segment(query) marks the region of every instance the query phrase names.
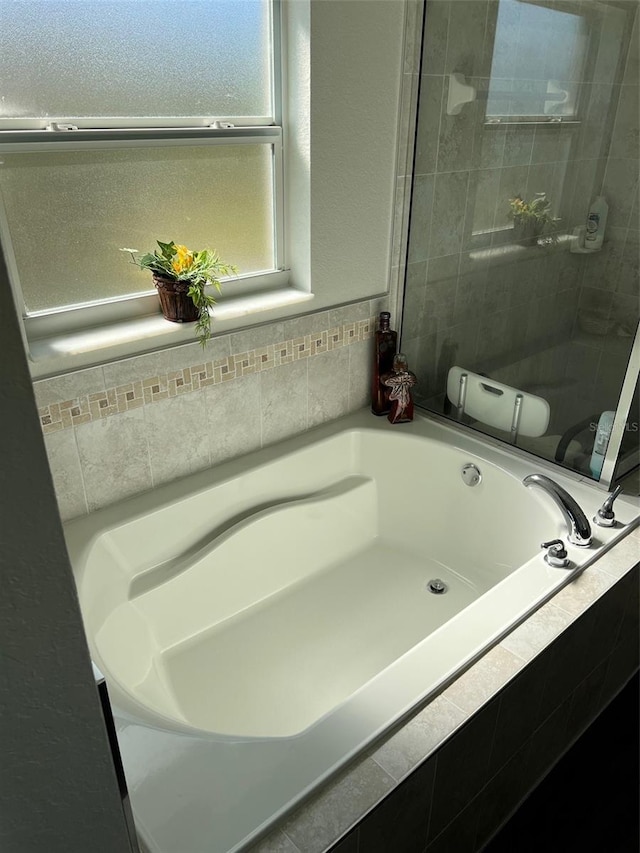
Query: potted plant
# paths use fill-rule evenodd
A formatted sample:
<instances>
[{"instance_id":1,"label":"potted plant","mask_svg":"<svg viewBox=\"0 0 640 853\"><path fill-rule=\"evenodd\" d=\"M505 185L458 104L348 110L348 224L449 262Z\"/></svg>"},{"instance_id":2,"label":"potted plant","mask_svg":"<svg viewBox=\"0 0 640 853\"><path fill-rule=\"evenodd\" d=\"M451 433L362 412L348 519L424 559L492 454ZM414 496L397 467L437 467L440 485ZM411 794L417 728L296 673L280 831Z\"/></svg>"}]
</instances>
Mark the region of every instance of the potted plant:
<instances>
[{"instance_id":1,"label":"potted plant","mask_svg":"<svg viewBox=\"0 0 640 853\"><path fill-rule=\"evenodd\" d=\"M204 348L211 335L211 318L209 310L215 303L215 298L205 289L211 285L221 292L221 278L238 272L234 265L223 262L215 250L206 249L194 251L181 244L157 242L159 250L136 257L138 249L121 249L130 254L134 264L142 269L151 271L158 293L164 318L173 322L196 322L196 335Z\"/></svg>"},{"instance_id":2,"label":"potted plant","mask_svg":"<svg viewBox=\"0 0 640 853\"><path fill-rule=\"evenodd\" d=\"M526 201L519 195L514 198L510 199L510 214L514 223L514 233L517 240L529 243L535 238L539 237L555 223L560 222L559 218L554 218L550 213L551 203L547 198L545 193L536 193L531 201ZM557 238L553 234L549 236L552 241Z\"/></svg>"}]
</instances>

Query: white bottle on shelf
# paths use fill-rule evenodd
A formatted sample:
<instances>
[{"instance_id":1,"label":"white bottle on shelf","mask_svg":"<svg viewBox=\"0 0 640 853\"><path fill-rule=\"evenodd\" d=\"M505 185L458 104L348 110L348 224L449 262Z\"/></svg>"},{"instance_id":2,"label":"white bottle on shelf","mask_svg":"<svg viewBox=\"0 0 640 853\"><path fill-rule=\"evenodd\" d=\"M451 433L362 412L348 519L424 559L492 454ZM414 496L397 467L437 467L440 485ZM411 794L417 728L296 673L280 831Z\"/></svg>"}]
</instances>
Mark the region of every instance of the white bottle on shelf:
<instances>
[{"instance_id":1,"label":"white bottle on shelf","mask_svg":"<svg viewBox=\"0 0 640 853\"><path fill-rule=\"evenodd\" d=\"M597 196L591 205L587 216L585 232L584 245L585 249L593 251L601 248L602 246L608 213L608 205L603 196Z\"/></svg>"},{"instance_id":2,"label":"white bottle on shelf","mask_svg":"<svg viewBox=\"0 0 640 853\"><path fill-rule=\"evenodd\" d=\"M613 425L615 415L615 411L605 411L601 415L597 426L593 449L590 462L590 469L593 476L596 480L599 480L607 450Z\"/></svg>"}]
</instances>

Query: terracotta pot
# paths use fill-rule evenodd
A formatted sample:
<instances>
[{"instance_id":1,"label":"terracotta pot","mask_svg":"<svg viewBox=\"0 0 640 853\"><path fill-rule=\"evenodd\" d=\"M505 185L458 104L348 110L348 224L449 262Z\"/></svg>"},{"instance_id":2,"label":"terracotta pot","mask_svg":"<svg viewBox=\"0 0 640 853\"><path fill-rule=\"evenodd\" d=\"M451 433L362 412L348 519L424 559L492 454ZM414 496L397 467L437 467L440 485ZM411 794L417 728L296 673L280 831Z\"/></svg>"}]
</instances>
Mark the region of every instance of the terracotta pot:
<instances>
[{"instance_id":1,"label":"terracotta pot","mask_svg":"<svg viewBox=\"0 0 640 853\"><path fill-rule=\"evenodd\" d=\"M188 295L189 283L162 276L153 272L153 280L158 292L162 312L165 319L175 322L196 322L199 316L199 310Z\"/></svg>"}]
</instances>

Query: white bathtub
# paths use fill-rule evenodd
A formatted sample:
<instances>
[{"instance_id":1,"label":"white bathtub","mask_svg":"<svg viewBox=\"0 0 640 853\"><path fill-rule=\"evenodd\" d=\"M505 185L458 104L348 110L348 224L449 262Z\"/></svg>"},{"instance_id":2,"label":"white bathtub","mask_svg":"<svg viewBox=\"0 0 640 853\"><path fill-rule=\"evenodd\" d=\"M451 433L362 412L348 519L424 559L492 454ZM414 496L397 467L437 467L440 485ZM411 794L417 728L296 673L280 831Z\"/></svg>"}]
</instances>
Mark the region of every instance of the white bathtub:
<instances>
[{"instance_id":1,"label":"white bathtub","mask_svg":"<svg viewBox=\"0 0 640 853\"><path fill-rule=\"evenodd\" d=\"M567 536L561 514L547 493L524 487L521 479L534 472L546 473L571 492L591 519L605 496L595 487L419 416L413 423L393 426L364 412L281 444L67 524L66 533L92 658L106 677L118 721L120 743L139 833L152 853L225 853L242 847L360 750L439 690L496 641L598 557L637 522L638 506L623 497L615 503L620 524L615 529L593 528L594 544L589 550L568 545L571 569L551 569L543 560L540 542ZM460 470L470 461L482 471L480 484L465 485ZM434 595L427 586L434 577L445 582L448 592Z\"/></svg>"}]
</instances>

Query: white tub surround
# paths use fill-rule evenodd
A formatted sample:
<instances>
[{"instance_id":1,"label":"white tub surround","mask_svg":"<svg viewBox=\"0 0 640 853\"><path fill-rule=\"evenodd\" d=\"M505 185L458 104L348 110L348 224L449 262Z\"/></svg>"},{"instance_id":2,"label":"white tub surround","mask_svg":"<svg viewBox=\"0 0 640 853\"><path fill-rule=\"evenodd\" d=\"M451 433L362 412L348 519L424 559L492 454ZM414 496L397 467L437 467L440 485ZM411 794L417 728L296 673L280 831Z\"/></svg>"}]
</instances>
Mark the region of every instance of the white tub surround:
<instances>
[{"instance_id":1,"label":"white tub surround","mask_svg":"<svg viewBox=\"0 0 640 853\"><path fill-rule=\"evenodd\" d=\"M561 513L546 493L523 486L523 477L536 471L551 476L575 497L591 519L604 499L595 486L423 418L397 427L364 411L314 431L67 524L66 532L92 657L106 677L119 722L119 738L139 832L152 853L193 853L238 851L378 737L444 687L497 641L567 584L580 583L584 571L638 522L639 506L624 496L615 503L620 524L614 529L595 528L592 548L568 547L570 569L553 569L544 562L540 542L567 536ZM481 483L467 486L460 473L469 461L481 469ZM446 582L449 592L434 595L426 587L434 577Z\"/></svg>"}]
</instances>

